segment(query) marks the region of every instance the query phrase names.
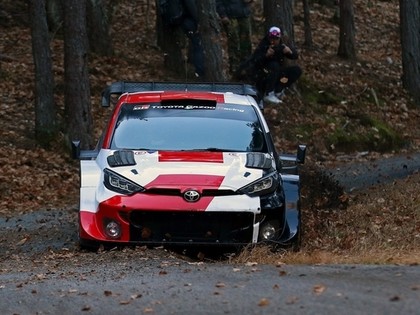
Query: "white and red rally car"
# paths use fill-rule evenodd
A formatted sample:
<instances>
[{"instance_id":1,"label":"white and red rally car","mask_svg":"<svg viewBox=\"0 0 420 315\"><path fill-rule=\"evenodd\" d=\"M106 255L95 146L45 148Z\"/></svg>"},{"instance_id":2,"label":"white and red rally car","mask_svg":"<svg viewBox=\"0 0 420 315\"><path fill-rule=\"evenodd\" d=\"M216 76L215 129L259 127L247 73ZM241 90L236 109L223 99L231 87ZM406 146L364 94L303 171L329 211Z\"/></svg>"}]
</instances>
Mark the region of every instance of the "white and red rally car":
<instances>
[{"instance_id":1,"label":"white and red rally car","mask_svg":"<svg viewBox=\"0 0 420 315\"><path fill-rule=\"evenodd\" d=\"M296 155L278 154L275 147L266 122L254 98L256 93L252 86L241 84L115 82L104 90L101 105L109 107L112 93L119 96L108 124L95 150L89 151L80 151L80 144L74 140L74 156L81 160L79 231L81 247L96 246L100 244L179 245L203 245L236 246L261 242L298 246L300 239L300 182L297 165L305 160L305 145L299 146Z\"/></svg>"}]
</instances>

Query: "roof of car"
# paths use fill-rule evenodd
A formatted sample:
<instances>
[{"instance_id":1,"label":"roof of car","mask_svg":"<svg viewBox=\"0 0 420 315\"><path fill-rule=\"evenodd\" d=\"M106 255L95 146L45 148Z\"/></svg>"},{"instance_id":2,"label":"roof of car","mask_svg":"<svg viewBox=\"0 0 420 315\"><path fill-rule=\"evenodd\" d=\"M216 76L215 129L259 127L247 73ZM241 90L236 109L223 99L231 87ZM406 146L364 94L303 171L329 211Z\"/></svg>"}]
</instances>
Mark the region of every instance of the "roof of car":
<instances>
[{"instance_id":1,"label":"roof of car","mask_svg":"<svg viewBox=\"0 0 420 315\"><path fill-rule=\"evenodd\" d=\"M121 96L127 94L126 101L131 102L140 101L160 101L166 99L198 99L213 100L218 102L234 102L240 104L249 104L246 98L238 96L243 95L248 95L254 97L256 96L256 90L250 85L238 83L190 83L168 82L126 82L122 81L113 83L104 90L102 94L102 106L107 107L110 105L110 99L111 95L116 95ZM230 98L230 101L225 100Z\"/></svg>"},{"instance_id":2,"label":"roof of car","mask_svg":"<svg viewBox=\"0 0 420 315\"><path fill-rule=\"evenodd\" d=\"M154 92L146 92L126 93L120 96L120 102L127 103L137 103L169 101L184 100L198 100L213 101L217 103L231 103L239 105L249 105L251 104L250 100L248 96L235 94L230 92L224 93L211 92L181 91L158 91Z\"/></svg>"}]
</instances>

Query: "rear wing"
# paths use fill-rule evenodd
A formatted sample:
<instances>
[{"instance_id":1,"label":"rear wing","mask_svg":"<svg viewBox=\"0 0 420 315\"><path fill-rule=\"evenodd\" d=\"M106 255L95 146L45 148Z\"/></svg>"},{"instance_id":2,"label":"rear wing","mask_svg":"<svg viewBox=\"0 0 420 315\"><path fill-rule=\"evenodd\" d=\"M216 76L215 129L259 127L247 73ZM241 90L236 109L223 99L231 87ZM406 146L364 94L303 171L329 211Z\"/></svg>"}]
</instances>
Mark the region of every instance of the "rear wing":
<instances>
[{"instance_id":1,"label":"rear wing","mask_svg":"<svg viewBox=\"0 0 420 315\"><path fill-rule=\"evenodd\" d=\"M114 82L102 91L102 107L109 107L110 105L111 95L117 95L119 96L125 93L143 92L150 91L186 91L217 92L224 93L229 92L242 95L249 95L256 98L257 94L256 90L252 85L237 83L191 83L169 82L129 82L122 81L118 82Z\"/></svg>"}]
</instances>

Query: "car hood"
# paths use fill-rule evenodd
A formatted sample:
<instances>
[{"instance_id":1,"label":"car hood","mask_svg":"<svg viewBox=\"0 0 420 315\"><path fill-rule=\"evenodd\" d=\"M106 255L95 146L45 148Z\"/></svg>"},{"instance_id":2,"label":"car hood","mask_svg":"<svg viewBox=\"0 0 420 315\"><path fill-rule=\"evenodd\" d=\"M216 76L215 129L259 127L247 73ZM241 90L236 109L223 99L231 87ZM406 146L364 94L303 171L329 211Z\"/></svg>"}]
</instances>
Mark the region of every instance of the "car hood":
<instances>
[{"instance_id":1,"label":"car hood","mask_svg":"<svg viewBox=\"0 0 420 315\"><path fill-rule=\"evenodd\" d=\"M199 151L120 151L102 150L96 161L104 167L108 168L117 173L148 189L186 187L200 189L207 188L236 190L262 177L266 171L273 168L275 164L271 155L262 153L217 152Z\"/></svg>"}]
</instances>

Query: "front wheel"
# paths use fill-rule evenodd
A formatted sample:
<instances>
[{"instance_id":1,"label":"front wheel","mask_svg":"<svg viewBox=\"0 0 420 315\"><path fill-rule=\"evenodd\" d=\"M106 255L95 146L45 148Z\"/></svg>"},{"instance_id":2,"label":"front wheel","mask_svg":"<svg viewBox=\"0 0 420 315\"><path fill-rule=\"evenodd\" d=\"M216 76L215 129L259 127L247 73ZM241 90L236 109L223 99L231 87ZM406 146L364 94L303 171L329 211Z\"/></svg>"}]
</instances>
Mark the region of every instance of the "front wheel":
<instances>
[{"instance_id":1,"label":"front wheel","mask_svg":"<svg viewBox=\"0 0 420 315\"><path fill-rule=\"evenodd\" d=\"M93 252L97 252L98 251L100 247L100 243L95 241L84 239L79 238L79 247L81 250L85 250Z\"/></svg>"}]
</instances>

